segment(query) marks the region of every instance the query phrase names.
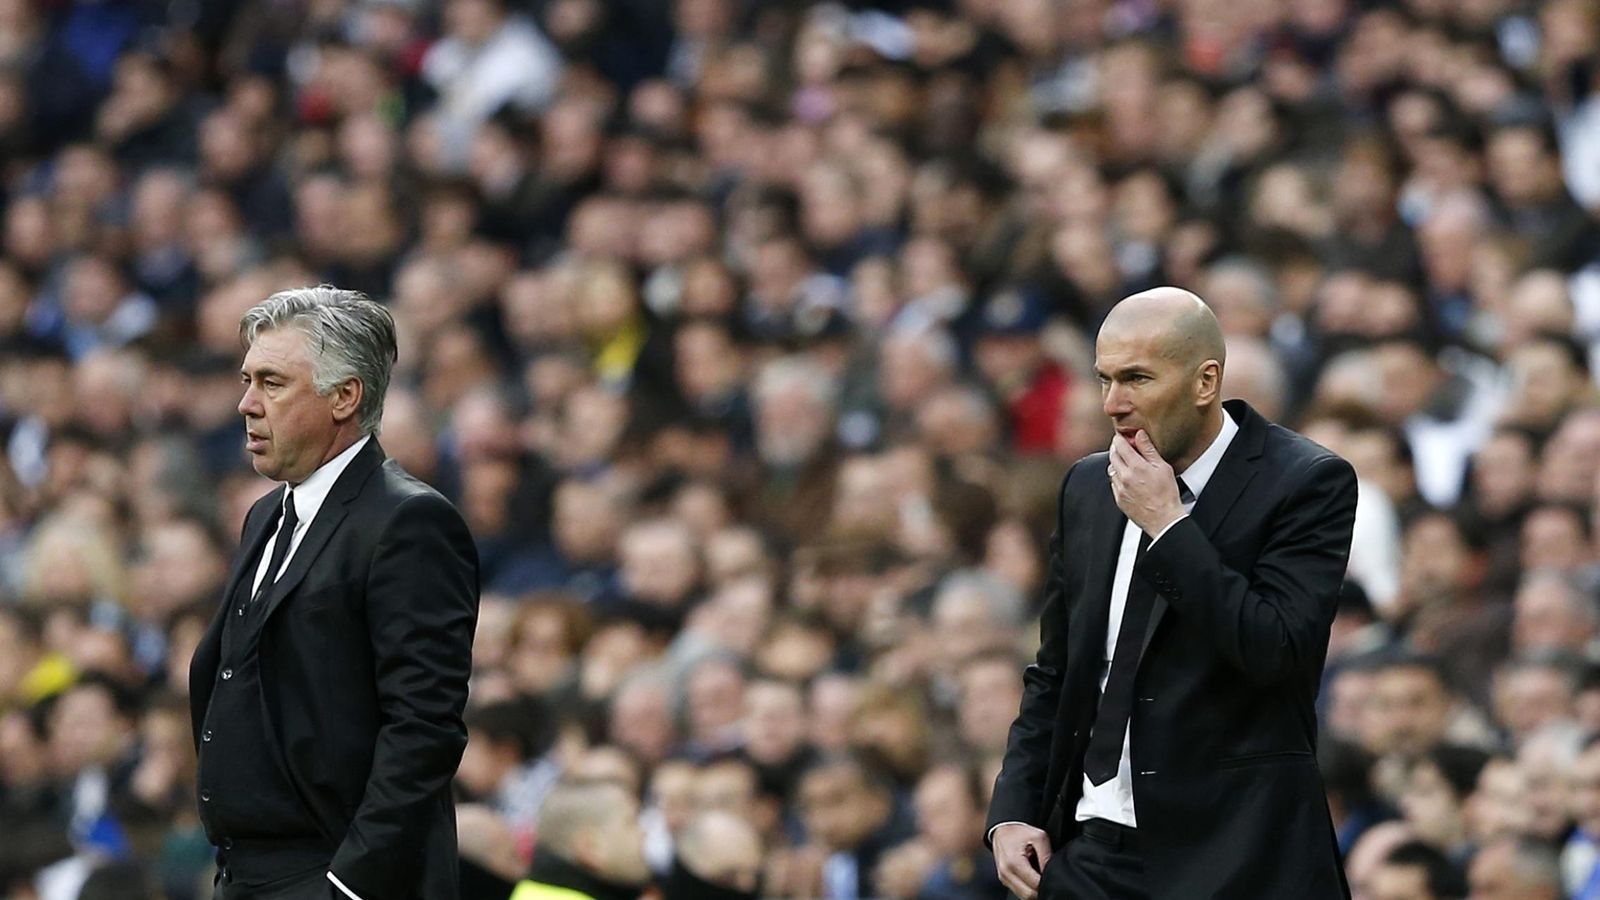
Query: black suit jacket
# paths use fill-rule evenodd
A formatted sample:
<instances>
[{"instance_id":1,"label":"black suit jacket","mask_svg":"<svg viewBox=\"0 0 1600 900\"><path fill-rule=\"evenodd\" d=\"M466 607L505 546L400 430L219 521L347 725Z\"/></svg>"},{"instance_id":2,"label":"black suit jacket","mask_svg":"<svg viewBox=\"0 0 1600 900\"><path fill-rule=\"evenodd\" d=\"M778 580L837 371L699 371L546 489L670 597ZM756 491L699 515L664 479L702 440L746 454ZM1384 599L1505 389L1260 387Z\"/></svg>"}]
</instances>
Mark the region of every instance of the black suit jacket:
<instances>
[{"instance_id":1,"label":"black suit jacket","mask_svg":"<svg viewBox=\"0 0 1600 900\"><path fill-rule=\"evenodd\" d=\"M346 886L366 900L457 897L457 848L450 785L468 737L462 716L466 700L479 591L477 554L464 520L446 499L387 459L375 438L358 452L337 480L275 586L260 602L268 604L258 646L262 708L283 769L335 853L330 868ZM230 607L226 601L195 651L190 671L191 707L197 748L220 663L222 626ZM251 578L286 488L280 487L258 500L246 517L241 548L222 596L231 598L241 579Z\"/></svg>"},{"instance_id":2,"label":"black suit jacket","mask_svg":"<svg viewBox=\"0 0 1600 900\"><path fill-rule=\"evenodd\" d=\"M1140 844L1153 897L1174 900L1348 897L1317 764L1314 703L1351 540L1356 498L1356 477L1348 462L1291 431L1269 423L1241 401L1226 402L1240 428L1188 517L1177 523L1147 550L1134 571L1159 593L1144 640L1130 725L1130 751ZM1126 519L1115 504L1107 472L1106 452L1074 464L1063 481L1041 622L1041 647L1025 674L1025 690L994 791L988 826L1015 820L1049 829L1056 849L1075 836L1083 757L1097 708L1113 574Z\"/></svg>"}]
</instances>

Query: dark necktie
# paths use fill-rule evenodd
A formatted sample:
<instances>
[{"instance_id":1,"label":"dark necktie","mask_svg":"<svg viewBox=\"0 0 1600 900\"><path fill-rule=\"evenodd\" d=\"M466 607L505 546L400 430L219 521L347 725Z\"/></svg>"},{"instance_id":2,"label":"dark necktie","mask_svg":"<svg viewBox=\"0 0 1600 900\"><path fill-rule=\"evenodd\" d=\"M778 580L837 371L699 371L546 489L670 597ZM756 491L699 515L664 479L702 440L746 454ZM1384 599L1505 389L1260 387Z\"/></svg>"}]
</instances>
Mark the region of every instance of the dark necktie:
<instances>
[{"instance_id":1,"label":"dark necktie","mask_svg":"<svg viewBox=\"0 0 1600 900\"><path fill-rule=\"evenodd\" d=\"M262 599L274 583L277 575L289 551L294 530L298 522L295 510L292 490L288 490L273 548L266 572L252 597L252 604Z\"/></svg>"},{"instance_id":2,"label":"dark necktie","mask_svg":"<svg viewBox=\"0 0 1600 900\"><path fill-rule=\"evenodd\" d=\"M1115 776L1120 765L1123 742L1134 699L1134 683L1145 634L1154 604L1155 591L1146 580L1135 573L1130 578L1123 616L1108 677L1098 708L1084 760L1084 772L1092 784L1098 786ZM1141 533L1133 565L1135 570L1151 541L1149 534ZM1195 498L1182 479L1178 479L1180 498L1187 507Z\"/></svg>"}]
</instances>

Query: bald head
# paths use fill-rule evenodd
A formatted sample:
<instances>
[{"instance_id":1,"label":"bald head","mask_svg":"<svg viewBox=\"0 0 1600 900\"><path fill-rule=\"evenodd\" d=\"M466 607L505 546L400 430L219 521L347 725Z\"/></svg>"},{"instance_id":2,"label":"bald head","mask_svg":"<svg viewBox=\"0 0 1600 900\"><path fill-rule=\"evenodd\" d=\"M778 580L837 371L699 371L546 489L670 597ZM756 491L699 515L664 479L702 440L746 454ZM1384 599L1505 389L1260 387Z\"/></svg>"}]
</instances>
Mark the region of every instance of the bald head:
<instances>
[{"instance_id":1,"label":"bald head","mask_svg":"<svg viewBox=\"0 0 1600 900\"><path fill-rule=\"evenodd\" d=\"M1206 360L1215 359L1220 364L1225 362L1226 351L1223 333L1213 312L1199 296L1187 290L1170 286L1162 286L1131 295L1114 306L1108 314L1101 328L1102 336L1140 333L1159 336L1159 348L1163 356L1186 366L1197 366Z\"/></svg>"},{"instance_id":2,"label":"bald head","mask_svg":"<svg viewBox=\"0 0 1600 900\"><path fill-rule=\"evenodd\" d=\"M1162 287L1131 295L1109 311L1097 338L1095 367L1103 392L1102 408L1121 437L1132 442L1144 431L1160 456L1181 473L1218 434L1222 426L1221 388L1225 347L1222 332L1212 311L1194 293L1174 287Z\"/></svg>"}]
</instances>

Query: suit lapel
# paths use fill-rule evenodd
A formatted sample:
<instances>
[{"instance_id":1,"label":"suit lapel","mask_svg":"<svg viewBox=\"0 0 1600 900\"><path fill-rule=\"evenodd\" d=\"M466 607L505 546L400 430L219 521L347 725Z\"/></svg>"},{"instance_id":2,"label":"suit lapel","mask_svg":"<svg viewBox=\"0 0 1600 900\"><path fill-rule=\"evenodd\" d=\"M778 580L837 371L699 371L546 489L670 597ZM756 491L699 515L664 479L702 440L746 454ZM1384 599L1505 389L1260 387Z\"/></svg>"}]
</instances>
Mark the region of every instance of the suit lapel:
<instances>
[{"instance_id":1,"label":"suit lapel","mask_svg":"<svg viewBox=\"0 0 1600 900\"><path fill-rule=\"evenodd\" d=\"M364 484L386 457L375 438L360 450L341 474L316 514L299 546L295 549L283 574L271 588L263 602L267 604L261 620L266 620L305 577L311 566L345 517L347 504L358 495Z\"/></svg>"},{"instance_id":2,"label":"suit lapel","mask_svg":"<svg viewBox=\"0 0 1600 900\"><path fill-rule=\"evenodd\" d=\"M1098 645L1103 646L1108 627L1111 591L1122 537L1126 527L1127 519L1115 502L1108 475L1099 474L1104 486L1094 489L1096 508L1085 518L1093 525L1093 533L1087 538L1082 559L1100 561L1086 576L1083 598L1086 602L1077 603L1068 632L1083 634L1090 643L1084 648L1088 650ZM1088 657L1099 662L1103 656L1103 650L1097 650Z\"/></svg>"},{"instance_id":3,"label":"suit lapel","mask_svg":"<svg viewBox=\"0 0 1600 900\"><path fill-rule=\"evenodd\" d=\"M1256 472L1255 461L1262 455L1266 433L1266 422L1242 400L1230 400L1223 405L1239 426L1239 430L1195 503L1191 516L1208 538L1214 537L1224 519ZM1142 643L1141 656L1148 647L1168 607L1167 600L1157 591Z\"/></svg>"},{"instance_id":4,"label":"suit lapel","mask_svg":"<svg viewBox=\"0 0 1600 900\"><path fill-rule=\"evenodd\" d=\"M199 735L199 725L205 714L221 653L222 633L232 604L232 600L241 580L251 574L258 563L262 548L277 517L269 511L281 505L284 487L280 485L252 506L253 520L248 516L238 553L233 563L216 613L196 648L190 669L191 709L197 744Z\"/></svg>"},{"instance_id":5,"label":"suit lapel","mask_svg":"<svg viewBox=\"0 0 1600 900\"><path fill-rule=\"evenodd\" d=\"M223 595L225 608L243 578L253 576L253 568L259 564L261 551L277 519L277 515L269 511L276 508L281 508L286 487L281 484L267 495L272 501L247 529L241 542L239 553L234 562Z\"/></svg>"}]
</instances>

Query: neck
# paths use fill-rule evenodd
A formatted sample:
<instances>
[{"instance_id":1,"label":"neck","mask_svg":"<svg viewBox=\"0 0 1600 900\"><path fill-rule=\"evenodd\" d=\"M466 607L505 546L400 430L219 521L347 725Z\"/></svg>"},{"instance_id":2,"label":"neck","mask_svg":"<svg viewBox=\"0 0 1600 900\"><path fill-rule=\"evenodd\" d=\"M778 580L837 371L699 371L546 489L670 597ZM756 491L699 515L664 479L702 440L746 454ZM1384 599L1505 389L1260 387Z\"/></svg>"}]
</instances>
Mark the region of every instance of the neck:
<instances>
[{"instance_id":1,"label":"neck","mask_svg":"<svg viewBox=\"0 0 1600 900\"><path fill-rule=\"evenodd\" d=\"M1216 439L1221 432L1223 411L1220 404L1214 404L1205 413L1201 428L1188 450L1170 463L1174 472L1181 475L1207 450Z\"/></svg>"},{"instance_id":2,"label":"neck","mask_svg":"<svg viewBox=\"0 0 1600 900\"><path fill-rule=\"evenodd\" d=\"M313 468L288 483L292 486L296 486L301 483L313 473L348 449L364 436L360 431L352 429L341 429L336 435Z\"/></svg>"}]
</instances>

